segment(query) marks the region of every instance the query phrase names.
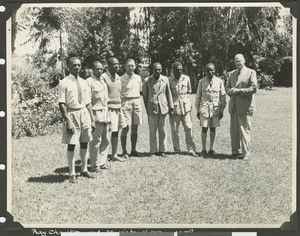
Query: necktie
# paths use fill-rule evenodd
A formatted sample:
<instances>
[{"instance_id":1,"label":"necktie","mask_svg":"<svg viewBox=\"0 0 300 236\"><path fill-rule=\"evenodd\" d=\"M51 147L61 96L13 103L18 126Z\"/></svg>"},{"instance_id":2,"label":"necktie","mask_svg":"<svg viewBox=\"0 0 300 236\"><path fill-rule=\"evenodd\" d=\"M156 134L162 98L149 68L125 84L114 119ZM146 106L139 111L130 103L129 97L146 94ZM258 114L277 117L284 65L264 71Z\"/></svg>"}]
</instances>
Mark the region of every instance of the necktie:
<instances>
[{"instance_id":1,"label":"necktie","mask_svg":"<svg viewBox=\"0 0 300 236\"><path fill-rule=\"evenodd\" d=\"M78 102L81 103L82 103L82 92L81 87L79 82L79 78L77 78L76 81L78 93Z\"/></svg>"}]
</instances>

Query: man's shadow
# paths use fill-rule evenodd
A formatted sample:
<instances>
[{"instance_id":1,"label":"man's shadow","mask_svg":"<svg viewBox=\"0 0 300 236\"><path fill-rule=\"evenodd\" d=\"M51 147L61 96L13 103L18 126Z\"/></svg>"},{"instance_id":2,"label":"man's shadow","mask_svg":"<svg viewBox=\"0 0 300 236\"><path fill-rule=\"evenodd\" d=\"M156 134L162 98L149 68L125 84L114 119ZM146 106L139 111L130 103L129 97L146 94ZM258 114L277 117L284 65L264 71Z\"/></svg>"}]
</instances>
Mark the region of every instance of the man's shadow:
<instances>
[{"instance_id":1,"label":"man's shadow","mask_svg":"<svg viewBox=\"0 0 300 236\"><path fill-rule=\"evenodd\" d=\"M54 170L54 173L58 173L56 174L52 174L41 176L32 177L28 178L27 182L40 183L61 183L70 178L69 177L68 171L69 173L69 167L67 166L65 167L61 167ZM79 160L78 160L74 163L76 164L75 169L76 173L80 172L80 165L81 161Z\"/></svg>"},{"instance_id":2,"label":"man's shadow","mask_svg":"<svg viewBox=\"0 0 300 236\"><path fill-rule=\"evenodd\" d=\"M201 156L205 159L211 159L226 160L236 160L240 158L238 158L235 156L234 156L227 154L218 153L218 154L213 155L207 154L203 156Z\"/></svg>"}]
</instances>

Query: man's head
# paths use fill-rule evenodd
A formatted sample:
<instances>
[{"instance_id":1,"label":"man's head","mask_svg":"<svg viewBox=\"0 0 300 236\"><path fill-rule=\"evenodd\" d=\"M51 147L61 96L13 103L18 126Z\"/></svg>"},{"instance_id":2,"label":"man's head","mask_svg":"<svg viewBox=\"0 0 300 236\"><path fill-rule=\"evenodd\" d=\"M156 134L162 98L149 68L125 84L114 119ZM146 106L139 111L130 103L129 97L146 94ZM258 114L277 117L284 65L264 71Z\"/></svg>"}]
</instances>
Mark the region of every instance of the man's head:
<instances>
[{"instance_id":1,"label":"man's head","mask_svg":"<svg viewBox=\"0 0 300 236\"><path fill-rule=\"evenodd\" d=\"M101 62L97 61L95 61L92 65L92 70L94 75L98 78L99 78L103 71L103 66Z\"/></svg>"},{"instance_id":2,"label":"man's head","mask_svg":"<svg viewBox=\"0 0 300 236\"><path fill-rule=\"evenodd\" d=\"M162 66L159 62L155 62L152 67L153 71L153 77L156 79L158 79L160 76L162 70Z\"/></svg>"},{"instance_id":3,"label":"man's head","mask_svg":"<svg viewBox=\"0 0 300 236\"><path fill-rule=\"evenodd\" d=\"M205 68L205 72L206 76L210 79L213 78L213 77L215 73L215 65L212 63L208 63Z\"/></svg>"},{"instance_id":4,"label":"man's head","mask_svg":"<svg viewBox=\"0 0 300 236\"><path fill-rule=\"evenodd\" d=\"M119 71L119 62L117 58L113 57L112 57L108 59L108 68L109 72L113 75Z\"/></svg>"},{"instance_id":5,"label":"man's head","mask_svg":"<svg viewBox=\"0 0 300 236\"><path fill-rule=\"evenodd\" d=\"M81 67L81 63L79 59L80 58L75 57L71 57L68 61L67 64L69 71L71 74L77 77L79 74Z\"/></svg>"},{"instance_id":6,"label":"man's head","mask_svg":"<svg viewBox=\"0 0 300 236\"><path fill-rule=\"evenodd\" d=\"M237 69L240 70L244 67L245 63L245 59L243 55L241 54L237 54L234 58L234 62Z\"/></svg>"},{"instance_id":7,"label":"man's head","mask_svg":"<svg viewBox=\"0 0 300 236\"><path fill-rule=\"evenodd\" d=\"M136 67L135 62L133 59L129 59L126 61L125 68L126 72L128 75L132 75L133 74Z\"/></svg>"},{"instance_id":8,"label":"man's head","mask_svg":"<svg viewBox=\"0 0 300 236\"><path fill-rule=\"evenodd\" d=\"M179 79L181 76L183 68L182 64L180 62L177 62L173 63L172 67L174 76L176 79Z\"/></svg>"}]
</instances>

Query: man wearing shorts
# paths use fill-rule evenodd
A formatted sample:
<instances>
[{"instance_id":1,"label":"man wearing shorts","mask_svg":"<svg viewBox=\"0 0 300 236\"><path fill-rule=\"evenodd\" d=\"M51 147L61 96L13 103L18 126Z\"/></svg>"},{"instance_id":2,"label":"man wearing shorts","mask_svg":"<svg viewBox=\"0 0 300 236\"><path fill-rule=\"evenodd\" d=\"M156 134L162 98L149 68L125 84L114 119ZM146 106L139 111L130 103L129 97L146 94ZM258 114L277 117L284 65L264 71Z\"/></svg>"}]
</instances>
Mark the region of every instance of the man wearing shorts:
<instances>
[{"instance_id":1,"label":"man wearing shorts","mask_svg":"<svg viewBox=\"0 0 300 236\"><path fill-rule=\"evenodd\" d=\"M87 147L88 143L92 138L92 131L94 128L91 106L91 100L88 86L85 80L79 77L80 67L81 69L81 63L79 59L75 57L69 59L67 64L69 69L70 74L62 80L60 81L58 89L58 101L60 110L64 120L62 136L62 142L68 145L67 152L67 156L69 167L70 183L75 183L77 182L75 170L75 159L74 155L75 145L80 142L81 173L82 177L93 178L87 170Z\"/></svg>"},{"instance_id":2,"label":"man wearing shorts","mask_svg":"<svg viewBox=\"0 0 300 236\"><path fill-rule=\"evenodd\" d=\"M143 87L143 97L148 117L148 121L150 134L150 153L164 157L166 157L166 148L167 140L166 136L167 122L167 117L168 111L171 115L174 107L168 78L162 75L161 76L162 68L161 63L157 62L153 64L153 74L149 77L146 78ZM156 135L158 129L159 143L159 147L157 150L157 139Z\"/></svg>"},{"instance_id":3,"label":"man wearing shorts","mask_svg":"<svg viewBox=\"0 0 300 236\"><path fill-rule=\"evenodd\" d=\"M142 124L142 113L140 99L140 94L142 86L142 81L140 76L134 73L135 67L135 61L132 59L128 59L125 65L126 73L122 76L120 78L122 85L122 89L121 93L122 101L123 105L122 106L123 113L126 121L127 126L122 129L121 138L121 142L123 153L123 158L128 158L126 146L127 140L127 135L129 130L129 126L131 126L131 151L130 156L140 156L136 150L136 146L138 134L137 133L139 124Z\"/></svg>"},{"instance_id":4,"label":"man wearing shorts","mask_svg":"<svg viewBox=\"0 0 300 236\"><path fill-rule=\"evenodd\" d=\"M108 104L108 108L111 121L111 144L112 150L111 161L120 161L122 162L126 160L117 156L118 138L118 131L126 126L126 125L121 107L122 106L121 101L121 92L122 86L120 78L117 73L119 69L119 61L115 57L111 57L108 61L108 70L100 76L106 83L108 87L108 98L109 96Z\"/></svg>"},{"instance_id":5,"label":"man wearing shorts","mask_svg":"<svg viewBox=\"0 0 300 236\"><path fill-rule=\"evenodd\" d=\"M95 129L93 133L93 139L90 143L90 158L91 172L100 172L101 169L108 169L107 160L108 151L109 147L109 141L108 137L110 125L110 122L107 103L108 103L108 90L107 85L101 76L103 69L103 65L98 61L93 62L91 77L87 78L86 80L88 84L91 95L92 110L95 123Z\"/></svg>"},{"instance_id":6,"label":"man wearing shorts","mask_svg":"<svg viewBox=\"0 0 300 236\"><path fill-rule=\"evenodd\" d=\"M193 140L192 128L191 113L192 108L191 106L191 102L188 96L188 93L191 93L191 88L190 79L187 75L182 75L183 66L180 62L176 62L172 65L173 73L169 79L170 87L172 95L174 106L174 113L170 117L170 121L174 151L176 152L180 152L179 133L178 129L181 121L184 128L185 134L185 139L187 147L189 154L193 156L197 156L195 152L195 144Z\"/></svg>"},{"instance_id":7,"label":"man wearing shorts","mask_svg":"<svg viewBox=\"0 0 300 236\"><path fill-rule=\"evenodd\" d=\"M195 101L195 105L197 112L197 118L200 119L200 123L202 127L202 131L201 135L202 141L202 151L200 154L205 157L206 153L207 155L206 145L207 133L209 127L210 129L210 147L208 153L213 155L216 154L213 148L214 143L216 134L216 127L220 127L220 120L223 116L223 111L226 105L226 95L224 85L222 80L214 75L215 73L215 68L214 64L210 63L206 65L205 70L206 76L200 80L198 86Z\"/></svg>"}]
</instances>

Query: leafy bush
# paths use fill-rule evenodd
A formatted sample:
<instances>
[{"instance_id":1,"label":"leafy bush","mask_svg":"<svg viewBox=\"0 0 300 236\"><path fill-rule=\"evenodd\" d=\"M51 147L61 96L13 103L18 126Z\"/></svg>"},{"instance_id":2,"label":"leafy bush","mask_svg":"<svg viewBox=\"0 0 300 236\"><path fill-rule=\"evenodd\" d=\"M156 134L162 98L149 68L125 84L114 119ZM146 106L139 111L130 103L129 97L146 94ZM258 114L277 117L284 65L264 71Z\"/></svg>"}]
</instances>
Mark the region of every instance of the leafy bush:
<instances>
[{"instance_id":1,"label":"leafy bush","mask_svg":"<svg viewBox=\"0 0 300 236\"><path fill-rule=\"evenodd\" d=\"M61 122L61 115L57 103L57 95L50 92L48 92L39 97L39 103L29 105L26 109L21 112L13 112L12 117L12 134L13 138L19 138L23 136L30 136L43 135L50 134L58 130Z\"/></svg>"},{"instance_id":2,"label":"leafy bush","mask_svg":"<svg viewBox=\"0 0 300 236\"><path fill-rule=\"evenodd\" d=\"M274 84L274 82L273 75L268 75L263 73L257 76L258 84L259 88L268 90L272 89L272 88Z\"/></svg>"},{"instance_id":3,"label":"leafy bush","mask_svg":"<svg viewBox=\"0 0 300 236\"><path fill-rule=\"evenodd\" d=\"M54 71L50 70L48 72L40 73L37 69L33 68L29 65L26 65L25 67L14 65L12 67L12 76L13 82L16 82L19 86L20 93L22 93L22 97L24 100L22 103L16 104L12 107L12 138L19 138L23 136L32 136L49 134L57 131L62 119L57 102L57 94L56 89L50 89L49 84L50 79L53 75Z\"/></svg>"},{"instance_id":4,"label":"leafy bush","mask_svg":"<svg viewBox=\"0 0 300 236\"><path fill-rule=\"evenodd\" d=\"M287 57L283 58L283 63L280 68L280 72L276 73L274 77L274 85L277 86L291 87L292 85L292 57Z\"/></svg>"}]
</instances>

